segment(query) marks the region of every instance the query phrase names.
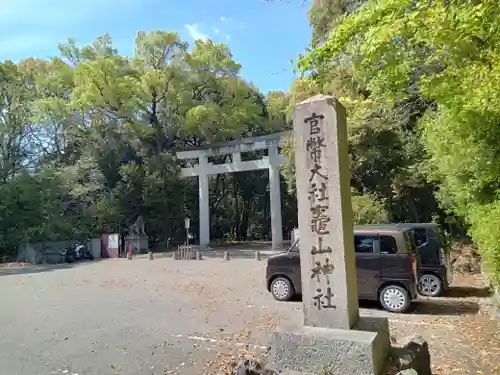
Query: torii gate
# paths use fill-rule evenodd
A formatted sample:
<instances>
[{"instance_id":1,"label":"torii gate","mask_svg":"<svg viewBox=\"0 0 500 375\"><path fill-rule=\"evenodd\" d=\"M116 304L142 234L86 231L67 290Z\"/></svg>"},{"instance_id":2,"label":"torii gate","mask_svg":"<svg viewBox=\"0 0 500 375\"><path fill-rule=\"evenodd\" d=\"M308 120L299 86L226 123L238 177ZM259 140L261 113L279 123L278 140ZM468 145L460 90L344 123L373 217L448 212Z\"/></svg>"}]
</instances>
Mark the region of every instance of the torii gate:
<instances>
[{"instance_id":1,"label":"torii gate","mask_svg":"<svg viewBox=\"0 0 500 375\"><path fill-rule=\"evenodd\" d=\"M279 249L283 243L280 179L280 166L285 159L279 152L279 147L282 139L287 136L290 132L282 132L263 136L252 137L226 142L211 144L192 150L181 151L176 153L177 158L182 160L197 159L199 163L187 168L182 168L181 173L182 177L189 177L198 176L199 182L199 233L200 247L205 248L210 242L209 184L208 176L212 174L239 172L265 169L269 170L270 201L272 244L273 250ZM241 152L247 152L268 149L268 155L256 160L241 161ZM208 157L218 156L231 155L231 163L221 164L208 163Z\"/></svg>"}]
</instances>

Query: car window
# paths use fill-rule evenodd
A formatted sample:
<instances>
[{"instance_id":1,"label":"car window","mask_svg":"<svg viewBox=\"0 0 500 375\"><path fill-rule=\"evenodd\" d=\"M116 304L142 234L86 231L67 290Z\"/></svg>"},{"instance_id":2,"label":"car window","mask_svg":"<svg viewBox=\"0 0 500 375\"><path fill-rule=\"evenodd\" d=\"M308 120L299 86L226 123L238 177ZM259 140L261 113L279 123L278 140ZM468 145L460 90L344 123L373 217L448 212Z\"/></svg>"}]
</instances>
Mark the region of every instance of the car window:
<instances>
[{"instance_id":1,"label":"car window","mask_svg":"<svg viewBox=\"0 0 500 375\"><path fill-rule=\"evenodd\" d=\"M380 252L382 253L393 254L397 254L398 252L397 244L395 238L391 236L387 235L381 235L380 238Z\"/></svg>"},{"instance_id":2,"label":"car window","mask_svg":"<svg viewBox=\"0 0 500 375\"><path fill-rule=\"evenodd\" d=\"M299 251L299 242L298 240L290 247L289 252L293 252L298 253Z\"/></svg>"},{"instance_id":3,"label":"car window","mask_svg":"<svg viewBox=\"0 0 500 375\"><path fill-rule=\"evenodd\" d=\"M373 236L363 235L356 235L354 236L355 242L355 252L358 253L372 253L373 251L373 244L377 237Z\"/></svg>"},{"instance_id":4,"label":"car window","mask_svg":"<svg viewBox=\"0 0 500 375\"><path fill-rule=\"evenodd\" d=\"M420 246L424 244L429 240L427 240L426 229L424 228L414 228L413 230L415 241L417 246Z\"/></svg>"}]
</instances>

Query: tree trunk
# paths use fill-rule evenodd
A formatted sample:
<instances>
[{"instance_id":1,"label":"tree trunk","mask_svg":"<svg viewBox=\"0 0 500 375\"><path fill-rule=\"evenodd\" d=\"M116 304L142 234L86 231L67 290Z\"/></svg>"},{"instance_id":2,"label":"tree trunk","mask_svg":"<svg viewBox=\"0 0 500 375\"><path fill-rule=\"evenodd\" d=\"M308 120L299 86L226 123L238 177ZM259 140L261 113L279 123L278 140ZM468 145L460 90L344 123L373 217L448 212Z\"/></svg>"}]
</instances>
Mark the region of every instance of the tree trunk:
<instances>
[{"instance_id":1,"label":"tree trunk","mask_svg":"<svg viewBox=\"0 0 500 375\"><path fill-rule=\"evenodd\" d=\"M242 216L240 223L239 229L239 233L238 237L242 240L246 242L248 233L249 217L249 212L250 212L249 208L249 204L248 202L244 205L243 209Z\"/></svg>"},{"instance_id":2,"label":"tree trunk","mask_svg":"<svg viewBox=\"0 0 500 375\"><path fill-rule=\"evenodd\" d=\"M414 218L416 223L420 222L420 220L418 210L412 188L410 188L410 198L409 203L412 209Z\"/></svg>"}]
</instances>

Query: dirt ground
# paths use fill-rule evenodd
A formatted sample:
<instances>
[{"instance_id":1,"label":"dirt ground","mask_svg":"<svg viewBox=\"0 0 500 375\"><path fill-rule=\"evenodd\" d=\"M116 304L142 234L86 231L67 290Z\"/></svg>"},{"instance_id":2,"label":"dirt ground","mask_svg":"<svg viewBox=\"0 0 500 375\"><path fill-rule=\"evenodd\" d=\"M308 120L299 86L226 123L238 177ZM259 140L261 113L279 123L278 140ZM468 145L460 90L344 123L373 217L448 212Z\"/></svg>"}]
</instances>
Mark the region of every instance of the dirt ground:
<instances>
[{"instance_id":1,"label":"dirt ground","mask_svg":"<svg viewBox=\"0 0 500 375\"><path fill-rule=\"evenodd\" d=\"M139 257L129 261L122 259L97 261L72 265L0 268L0 294L2 298L0 309L0 371L2 375L68 374L86 375L225 374L231 360L238 357L253 356L265 359L270 334L281 325L301 324L301 302L275 302L265 288L265 261L255 261L252 256L234 257L228 262L222 261L219 253L200 261L178 261L158 257L152 261ZM420 334L429 341L435 375L500 375L500 323L491 320L480 311L481 301L487 297L487 290L480 275L456 274L454 287L445 297L420 300L408 314L389 314L373 304L362 304L361 314L389 317L391 334L398 342L409 335Z\"/></svg>"},{"instance_id":2,"label":"dirt ground","mask_svg":"<svg viewBox=\"0 0 500 375\"><path fill-rule=\"evenodd\" d=\"M500 374L500 322L494 321L481 309L482 301L486 301L489 292L481 275L461 274L455 274L453 288L443 297L431 299L422 298L422 302L418 303L409 320L391 313L390 320L391 334L400 339L417 332L428 341L431 352L433 369L436 375L465 375L474 374L495 375Z\"/></svg>"}]
</instances>

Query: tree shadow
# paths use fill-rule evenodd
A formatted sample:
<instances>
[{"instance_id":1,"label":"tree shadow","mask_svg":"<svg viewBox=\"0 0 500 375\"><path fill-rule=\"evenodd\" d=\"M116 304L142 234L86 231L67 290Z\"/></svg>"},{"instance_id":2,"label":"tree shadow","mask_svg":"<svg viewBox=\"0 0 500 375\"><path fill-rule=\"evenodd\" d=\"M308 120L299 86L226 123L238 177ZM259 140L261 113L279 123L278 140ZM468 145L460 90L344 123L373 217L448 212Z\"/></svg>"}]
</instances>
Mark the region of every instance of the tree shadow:
<instances>
[{"instance_id":1,"label":"tree shadow","mask_svg":"<svg viewBox=\"0 0 500 375\"><path fill-rule=\"evenodd\" d=\"M478 313L480 308L478 303L474 301L441 299L436 298L434 299L425 299L414 301L410 310L408 313L422 315L447 315L451 316L466 315L474 315Z\"/></svg>"},{"instance_id":2,"label":"tree shadow","mask_svg":"<svg viewBox=\"0 0 500 375\"><path fill-rule=\"evenodd\" d=\"M477 302L439 299L420 299L412 302L411 306L407 312L403 313L403 315L409 314L418 315L456 316L465 315L474 315L479 312L480 307ZM385 311L378 301L359 300L359 307L371 310Z\"/></svg>"},{"instance_id":3,"label":"tree shadow","mask_svg":"<svg viewBox=\"0 0 500 375\"><path fill-rule=\"evenodd\" d=\"M466 301L430 299L426 300L422 299L423 300L417 300L413 302L409 310L402 315L408 314L421 315L444 315L452 316L469 315L474 315L478 313L480 309L478 303L471 301ZM378 301L364 300L359 300L359 307L362 309L380 311L383 315L391 313L385 311ZM298 295L288 302L302 302L302 296Z\"/></svg>"},{"instance_id":4,"label":"tree shadow","mask_svg":"<svg viewBox=\"0 0 500 375\"><path fill-rule=\"evenodd\" d=\"M453 286L444 293L444 297L455 298L465 298L469 297L486 298L491 296L490 288L486 287L462 286Z\"/></svg>"},{"instance_id":5,"label":"tree shadow","mask_svg":"<svg viewBox=\"0 0 500 375\"><path fill-rule=\"evenodd\" d=\"M72 263L43 264L37 265L33 265L27 264L22 267L15 263L11 266L4 264L0 267L0 276L20 275L41 273L54 271L74 268L82 266L87 265L106 260L107 259L95 259L91 261L80 261Z\"/></svg>"}]
</instances>

